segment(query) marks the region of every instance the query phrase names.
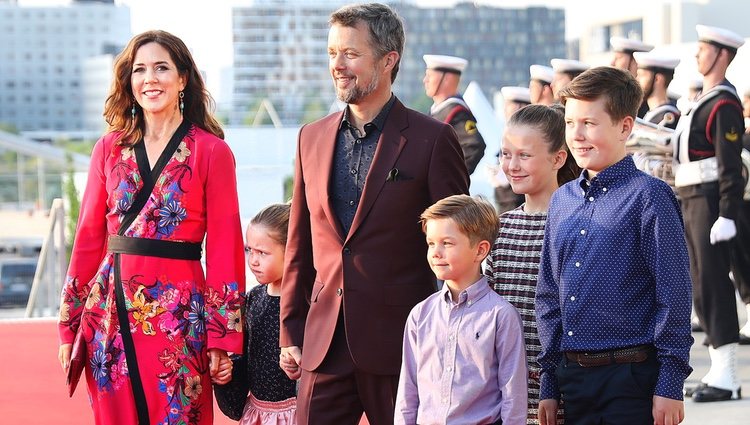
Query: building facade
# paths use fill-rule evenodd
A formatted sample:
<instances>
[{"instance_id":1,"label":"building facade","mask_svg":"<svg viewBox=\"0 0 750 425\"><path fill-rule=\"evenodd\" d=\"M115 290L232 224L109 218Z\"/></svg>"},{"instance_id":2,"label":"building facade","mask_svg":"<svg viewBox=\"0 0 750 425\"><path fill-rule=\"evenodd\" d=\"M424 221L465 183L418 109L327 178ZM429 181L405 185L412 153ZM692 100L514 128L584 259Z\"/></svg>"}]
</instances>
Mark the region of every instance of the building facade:
<instances>
[{"instance_id":1,"label":"building facade","mask_svg":"<svg viewBox=\"0 0 750 425\"><path fill-rule=\"evenodd\" d=\"M478 82L489 99L501 87L507 85L528 85L528 67L535 63L548 63L551 58L565 56L564 10L539 7L511 9L460 3L450 8L423 8L410 1L389 1L403 19L406 32L406 45L393 91L408 105L426 112L431 102L425 96L422 82L425 67L422 54L441 54L465 57L470 61L462 81L466 84L473 80ZM234 67L234 113L230 120L235 125L251 120L263 99L270 99L285 125L293 125L306 122L327 114L336 100L329 72L326 52L330 13L347 2L332 0L310 2L295 0L258 0L251 6L233 8Z\"/></svg>"},{"instance_id":2,"label":"building facade","mask_svg":"<svg viewBox=\"0 0 750 425\"><path fill-rule=\"evenodd\" d=\"M84 60L94 56L119 53L131 37L130 12L127 7L117 6L111 1L76 1L67 6L53 7L25 7L12 3L0 3L0 34L2 38L0 45L0 123L14 127L20 131L86 131L84 100L85 85L89 84L83 77ZM99 106L98 116L100 121L103 104Z\"/></svg>"},{"instance_id":3,"label":"building facade","mask_svg":"<svg viewBox=\"0 0 750 425\"><path fill-rule=\"evenodd\" d=\"M697 41L696 25L701 24L726 28L746 37L750 37L750 28L747 24L747 17L750 12L750 2L738 2L734 0L657 0L645 7L633 7L623 10L603 10L591 19L589 27L579 41L579 53L582 60L594 65L608 63L610 54L609 40L613 35L641 40L658 48L683 45Z\"/></svg>"}]
</instances>

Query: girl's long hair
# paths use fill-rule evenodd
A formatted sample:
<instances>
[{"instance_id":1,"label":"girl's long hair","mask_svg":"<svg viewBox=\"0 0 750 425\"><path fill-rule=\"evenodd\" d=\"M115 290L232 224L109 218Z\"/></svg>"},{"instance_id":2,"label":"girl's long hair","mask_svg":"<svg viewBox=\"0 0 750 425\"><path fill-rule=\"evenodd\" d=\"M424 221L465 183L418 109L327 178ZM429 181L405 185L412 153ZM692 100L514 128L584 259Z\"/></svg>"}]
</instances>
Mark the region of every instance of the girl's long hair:
<instances>
[{"instance_id":1,"label":"girl's long hair","mask_svg":"<svg viewBox=\"0 0 750 425\"><path fill-rule=\"evenodd\" d=\"M577 178L582 171L575 161L566 144L565 137L564 107L560 105L547 106L538 104L533 104L524 107L512 114L507 124L509 126L526 126L534 128L541 132L544 139L549 145L548 153L554 153L560 150L565 150L567 154L565 163L557 173L558 187L570 181Z\"/></svg>"},{"instance_id":2,"label":"girl's long hair","mask_svg":"<svg viewBox=\"0 0 750 425\"><path fill-rule=\"evenodd\" d=\"M131 79L132 68L136 53L141 46L153 42L157 43L167 50L180 75L186 78L186 85L183 91L184 112L183 117L197 126L223 139L224 133L218 121L213 117L214 101L206 89L200 73L187 47L181 39L165 31L155 30L142 33L133 38L115 60L113 80L109 95L105 103L104 116L108 125L108 131L122 132L117 143L125 145L133 145L143 138L145 124L142 110L134 100ZM131 109L134 105L136 110L135 117L131 117Z\"/></svg>"}]
</instances>

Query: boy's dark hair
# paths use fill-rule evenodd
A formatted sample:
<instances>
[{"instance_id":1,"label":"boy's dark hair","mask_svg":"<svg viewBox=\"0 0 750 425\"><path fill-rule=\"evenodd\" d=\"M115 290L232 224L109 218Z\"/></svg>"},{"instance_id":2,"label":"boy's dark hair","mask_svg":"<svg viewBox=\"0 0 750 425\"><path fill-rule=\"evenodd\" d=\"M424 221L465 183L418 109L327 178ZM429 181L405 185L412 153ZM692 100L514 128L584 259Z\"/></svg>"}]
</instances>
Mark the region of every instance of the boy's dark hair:
<instances>
[{"instance_id":1,"label":"boy's dark hair","mask_svg":"<svg viewBox=\"0 0 750 425\"><path fill-rule=\"evenodd\" d=\"M466 195L454 195L442 199L426 209L419 218L424 232L428 220L444 219L452 219L456 224L461 232L467 236L473 245L485 240L492 244L497 236L499 228L499 219L495 208L481 196L473 197Z\"/></svg>"},{"instance_id":2,"label":"boy's dark hair","mask_svg":"<svg viewBox=\"0 0 750 425\"><path fill-rule=\"evenodd\" d=\"M402 21L396 12L388 6L380 3L368 3L366 4L353 4L344 6L332 13L329 20L330 25L336 24L346 27L354 27L360 22L364 22L369 30L371 46L379 59L392 51L396 51L399 57L391 73L391 82L395 82L403 52L405 41L405 35Z\"/></svg>"},{"instance_id":3,"label":"boy's dark hair","mask_svg":"<svg viewBox=\"0 0 750 425\"><path fill-rule=\"evenodd\" d=\"M643 93L639 84L629 72L611 67L595 67L583 72L558 93L561 102L564 106L569 98L586 101L595 101L600 98L605 97L605 110L613 122L629 116L635 118L642 101Z\"/></svg>"},{"instance_id":4,"label":"boy's dark hair","mask_svg":"<svg viewBox=\"0 0 750 425\"><path fill-rule=\"evenodd\" d=\"M277 242L285 246L287 241L290 210L290 204L273 204L268 206L263 209L251 220L250 224L264 226L269 232L269 236Z\"/></svg>"},{"instance_id":5,"label":"boy's dark hair","mask_svg":"<svg viewBox=\"0 0 750 425\"><path fill-rule=\"evenodd\" d=\"M539 104L534 104L523 107L511 115L506 127L517 126L527 126L538 130L548 144L548 153L554 153L561 150L565 150L568 154L564 165L557 173L558 185L562 185L578 177L581 171L567 147L565 139L565 132L564 109L561 105L557 105L547 106Z\"/></svg>"}]
</instances>

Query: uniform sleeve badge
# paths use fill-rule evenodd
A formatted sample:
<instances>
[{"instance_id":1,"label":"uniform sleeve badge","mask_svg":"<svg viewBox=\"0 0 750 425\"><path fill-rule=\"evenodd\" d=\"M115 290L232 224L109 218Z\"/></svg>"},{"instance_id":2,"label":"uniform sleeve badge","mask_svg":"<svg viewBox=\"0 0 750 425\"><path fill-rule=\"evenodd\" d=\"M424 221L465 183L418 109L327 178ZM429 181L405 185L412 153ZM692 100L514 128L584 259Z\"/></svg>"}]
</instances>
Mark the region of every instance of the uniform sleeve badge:
<instances>
[{"instance_id":1,"label":"uniform sleeve badge","mask_svg":"<svg viewBox=\"0 0 750 425\"><path fill-rule=\"evenodd\" d=\"M476 122L471 120L467 120L465 123L465 130L467 134L472 135L476 133L477 132L476 123Z\"/></svg>"},{"instance_id":2,"label":"uniform sleeve badge","mask_svg":"<svg viewBox=\"0 0 750 425\"><path fill-rule=\"evenodd\" d=\"M736 129L732 128L730 131L725 133L725 138L730 142L735 142L739 139L739 135Z\"/></svg>"}]
</instances>

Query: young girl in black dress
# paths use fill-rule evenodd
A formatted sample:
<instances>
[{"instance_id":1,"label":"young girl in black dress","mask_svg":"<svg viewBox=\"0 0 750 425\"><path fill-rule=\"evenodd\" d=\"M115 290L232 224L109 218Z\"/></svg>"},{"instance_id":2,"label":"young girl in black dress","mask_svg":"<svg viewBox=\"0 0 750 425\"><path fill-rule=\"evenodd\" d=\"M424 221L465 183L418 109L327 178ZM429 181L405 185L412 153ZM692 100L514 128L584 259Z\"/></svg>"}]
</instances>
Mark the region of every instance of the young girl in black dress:
<instances>
[{"instance_id":1,"label":"young girl in black dress","mask_svg":"<svg viewBox=\"0 0 750 425\"><path fill-rule=\"evenodd\" d=\"M243 324L247 336L243 355L234 357L233 378L229 384L215 387L218 404L222 411L232 419L239 420L240 425L294 425L296 412L296 382L289 379L279 366L279 302L290 208L288 204L273 204L260 211L251 221L247 229L245 250L249 267L259 284L251 289L247 294Z\"/></svg>"}]
</instances>

